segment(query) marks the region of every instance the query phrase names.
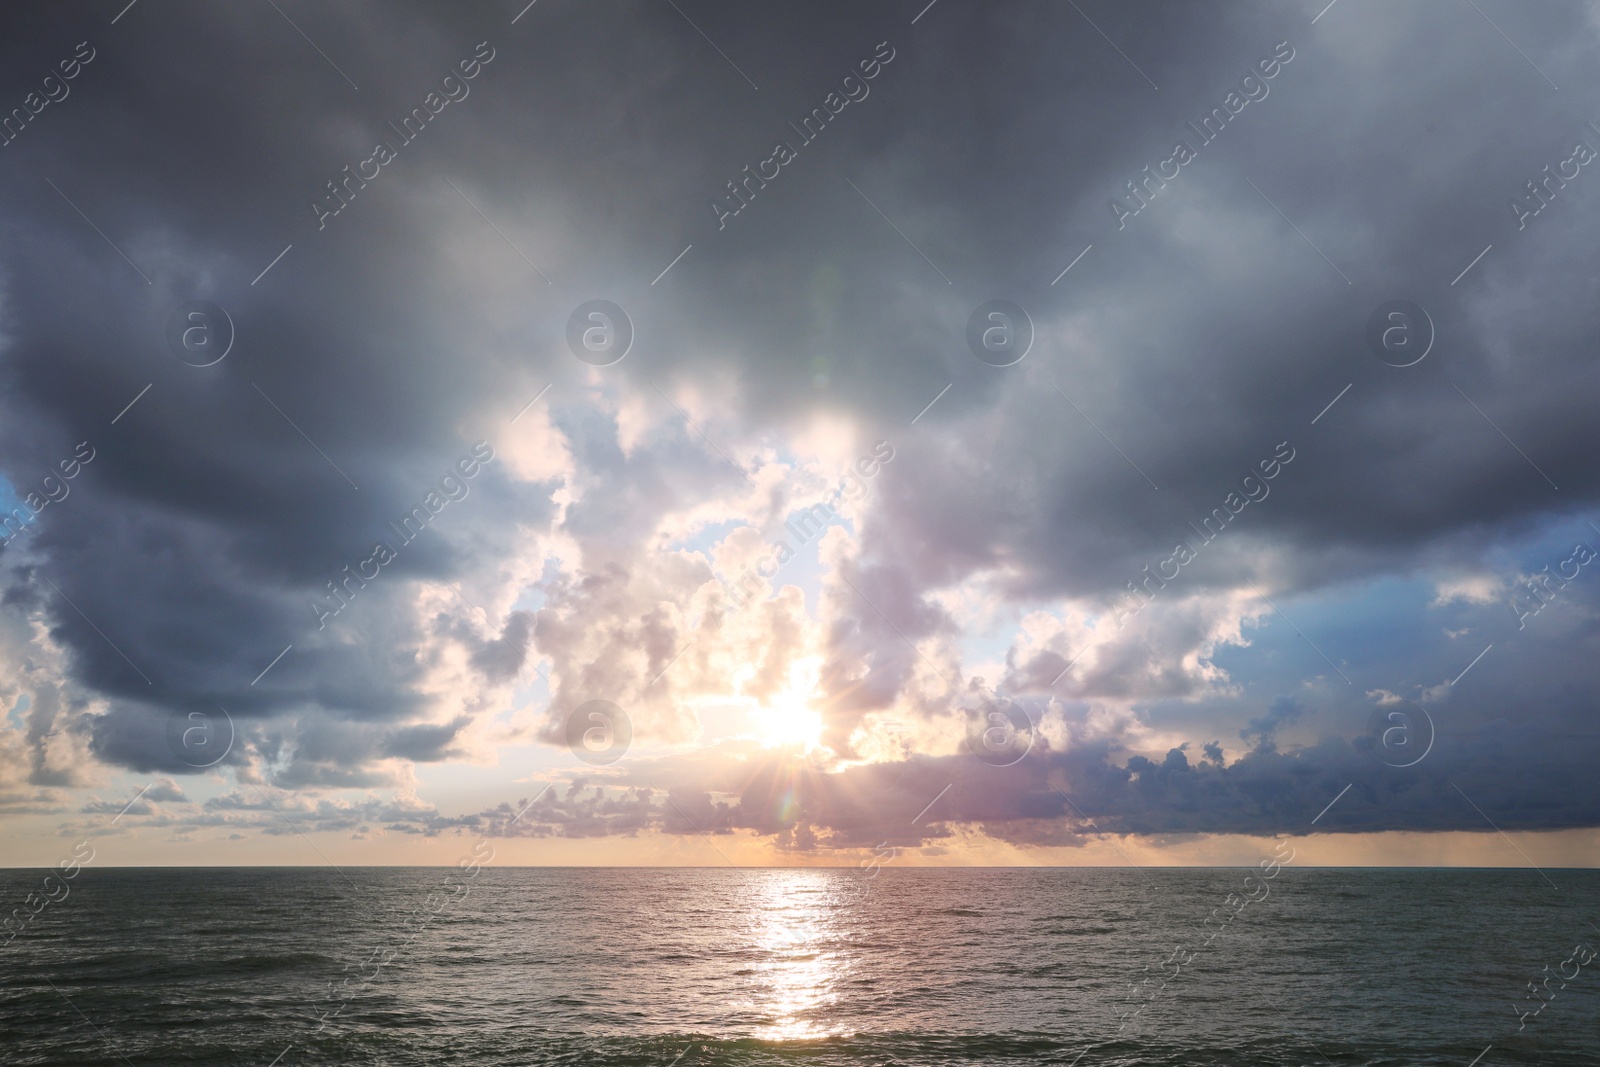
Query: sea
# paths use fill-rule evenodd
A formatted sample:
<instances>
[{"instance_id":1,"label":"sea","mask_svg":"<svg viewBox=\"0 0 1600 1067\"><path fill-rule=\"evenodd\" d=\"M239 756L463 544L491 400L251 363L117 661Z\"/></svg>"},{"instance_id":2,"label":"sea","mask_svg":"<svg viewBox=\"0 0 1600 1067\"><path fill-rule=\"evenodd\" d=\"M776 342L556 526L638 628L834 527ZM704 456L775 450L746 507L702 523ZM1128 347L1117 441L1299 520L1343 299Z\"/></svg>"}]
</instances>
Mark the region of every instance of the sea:
<instances>
[{"instance_id":1,"label":"sea","mask_svg":"<svg viewBox=\"0 0 1600 1067\"><path fill-rule=\"evenodd\" d=\"M1120 868L910 868L890 864L869 868L715 868L84 868L40 893L44 871L0 870L0 901L12 916L12 940L0 947L0 1064L23 1065L353 1065L511 1067L530 1065L1021 1065L1250 1067L1600 1065L1600 870Z\"/></svg>"}]
</instances>

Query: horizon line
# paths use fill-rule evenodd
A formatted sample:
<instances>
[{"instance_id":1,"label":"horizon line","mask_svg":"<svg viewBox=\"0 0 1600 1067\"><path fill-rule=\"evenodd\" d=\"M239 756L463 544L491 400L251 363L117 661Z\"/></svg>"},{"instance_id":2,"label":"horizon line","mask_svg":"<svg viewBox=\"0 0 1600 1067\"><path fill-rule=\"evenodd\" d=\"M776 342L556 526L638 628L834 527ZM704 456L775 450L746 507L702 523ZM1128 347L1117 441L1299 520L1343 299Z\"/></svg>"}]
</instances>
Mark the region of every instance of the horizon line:
<instances>
[{"instance_id":1,"label":"horizon line","mask_svg":"<svg viewBox=\"0 0 1600 1067\"><path fill-rule=\"evenodd\" d=\"M1091 864L1073 865L1051 864L926 864L878 865L875 870L1120 870L1125 871L1254 869L1257 863L1225 864ZM485 864L478 869L632 870L859 870L859 865L824 864ZM219 864L197 865L161 864L98 864L82 867L79 871L96 870L337 870L431 869L457 869L458 864L424 864L412 863L345 865L337 869L325 864ZM1282 864L1285 869L1312 870L1402 870L1521 871L1534 872L1540 870L1581 872L1600 870L1599 862L1589 866L1546 866L1538 869L1523 865L1462 865L1444 864L1422 865L1384 864ZM49 867L0 865L0 872L53 870Z\"/></svg>"}]
</instances>

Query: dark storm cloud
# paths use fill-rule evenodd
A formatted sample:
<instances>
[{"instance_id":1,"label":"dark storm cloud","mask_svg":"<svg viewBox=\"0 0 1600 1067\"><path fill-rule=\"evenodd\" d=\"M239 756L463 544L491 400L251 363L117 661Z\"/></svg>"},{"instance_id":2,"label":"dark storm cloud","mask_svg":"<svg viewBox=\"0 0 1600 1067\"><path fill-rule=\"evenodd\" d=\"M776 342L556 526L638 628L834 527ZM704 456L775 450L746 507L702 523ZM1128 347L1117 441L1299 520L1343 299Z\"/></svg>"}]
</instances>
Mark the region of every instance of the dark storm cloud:
<instances>
[{"instance_id":1,"label":"dark storm cloud","mask_svg":"<svg viewBox=\"0 0 1600 1067\"><path fill-rule=\"evenodd\" d=\"M1415 768L1385 766L1370 739L1327 739L1287 753L1259 748L1229 766L1173 748L1160 760L1116 754L1103 744L1089 744L1064 753L1038 749L1014 767L991 767L965 754L865 765L831 775L815 774L786 756L695 769L695 780L713 791L688 785L657 788L582 781L541 796L514 825L486 810L472 823L489 833L529 837L632 835L647 830L686 836L743 832L790 836L803 827L811 851L920 846L948 838L957 825L974 825L998 839L1025 846L1079 846L1104 834L1158 835L1351 833L1407 830L1489 832L1565 829L1592 825L1600 785L1568 780L1557 796L1547 784L1574 757L1590 762L1600 757L1592 742L1579 752L1556 756L1553 734L1499 720L1468 736L1441 743ZM664 763L642 772L657 781L672 773Z\"/></svg>"},{"instance_id":2,"label":"dark storm cloud","mask_svg":"<svg viewBox=\"0 0 1600 1067\"><path fill-rule=\"evenodd\" d=\"M1500 719L1468 735L1440 741L1426 759L1407 769L1385 765L1371 738L1327 739L1286 753L1258 748L1229 766L1173 748L1160 760L1116 754L1102 744L1088 744L1065 752L1035 751L1014 767L991 767L965 754L854 767L836 775L809 775L781 757L731 770L711 787L733 793L739 802L730 808L705 795L691 802L677 795L654 801L655 826L668 833L720 832L732 828L772 835L804 822L825 849L917 845L949 836L953 825L975 824L994 837L1024 845L1076 845L1101 833L1154 835L1347 833L1404 830L1469 831L1565 829L1592 825L1600 784L1571 779L1565 769L1575 759L1591 764L1600 754L1593 742L1560 756L1552 733ZM1550 775L1563 776L1559 793L1548 788Z\"/></svg>"},{"instance_id":3,"label":"dark storm cloud","mask_svg":"<svg viewBox=\"0 0 1600 1067\"><path fill-rule=\"evenodd\" d=\"M1429 70L1425 98L1458 80L1479 109L1471 138L1447 136L1460 119L1441 116L1438 132L1402 91L1355 77L1360 60L1354 41L1289 31L1304 47L1274 81L1274 95L1252 107L1125 231L1085 222L1096 251L1072 276L1082 299L1057 298L1073 334L1028 364L1034 394L975 449L970 422L955 422L970 394L952 393L935 419L950 422L886 488L892 526L868 534L869 547L926 585L979 565L1009 566L1018 594L1087 594L1110 606L1117 587L1169 552L1281 438L1297 442L1298 462L1184 578L1193 589L1228 587L1247 575L1302 588L1467 553L1493 536L1527 529L1592 499L1593 422L1576 411L1552 418L1549 381L1571 383L1577 396L1593 396L1593 363L1582 352L1594 325L1576 260L1587 240L1547 230L1535 256L1530 233L1510 241L1504 199L1520 161L1532 157L1525 117L1539 83L1522 84L1512 61L1492 97L1471 65ZM1440 324L1440 348L1412 377L1377 363L1361 342L1361 327L1386 284L1429 301ZM1396 54L1423 39L1476 53L1478 27L1449 16L1413 22L1395 12L1367 8L1354 17L1391 23ZM1492 238L1511 253L1465 288L1451 291L1437 236L1472 224L1486 237L1460 254L1461 267ZM1518 321L1564 342L1523 349L1515 365L1497 352L1507 328L1485 319L1507 284L1529 292ZM1349 287L1245 184L1245 178L1314 210L1287 212L1358 281ZM1562 465L1560 496L1438 372L1445 359L1466 393L1492 397L1495 423L1547 467ZM1043 365L1162 489L1154 491L1108 441L1052 392ZM1052 654L1030 672L1034 686L1054 678L1068 658ZM1343 408L1313 428L1310 418L1352 381ZM1559 103L1540 129L1584 128ZM1278 565L1264 577L1260 557L1269 546ZM1583 231L1594 224L1588 211L1571 221ZM1402 168L1426 172L1423 190ZM1171 103L1176 137L1184 103ZM1352 220L1352 241L1331 220ZM1340 130L1366 131L1346 145ZM1559 24L1577 13L1545 12ZM1407 136L1428 121L1428 138ZM1120 672L1124 683L1149 672Z\"/></svg>"},{"instance_id":4,"label":"dark storm cloud","mask_svg":"<svg viewBox=\"0 0 1600 1067\"><path fill-rule=\"evenodd\" d=\"M1275 735L1280 726L1293 721L1303 715L1305 710L1300 703L1289 697L1280 697L1273 701L1266 714L1251 720L1238 735L1248 741L1254 738L1256 751L1273 751L1275 747Z\"/></svg>"},{"instance_id":5,"label":"dark storm cloud","mask_svg":"<svg viewBox=\"0 0 1600 1067\"><path fill-rule=\"evenodd\" d=\"M331 622L347 636L380 612L388 618L355 642L327 640L309 603L382 540L402 544L390 529L433 488L475 435L496 436L472 407L490 373L456 356L469 338L429 305L450 300L427 227L367 199L368 234L352 216L338 237L306 227L300 214L360 125L431 88L424 81L473 51L472 17L451 28L408 18L400 38L416 50L414 73L392 59L364 70L359 98L310 50L287 64L241 62L262 34L305 45L273 8L229 14L196 5L159 11L156 26L40 12L13 47L42 55L60 38L102 41L99 63L83 72L73 96L10 147L11 236L17 250L5 283L13 343L5 368L17 417L7 438L8 467L25 470L81 436L99 444L97 463L32 542L49 560L33 578L85 684L118 698L96 730L96 751L110 761L183 770L163 749L160 717L170 708L227 709L246 719L317 707L358 718L411 716L419 668L371 653L420 640L404 611L406 578L452 576L506 548L510 515L536 522L548 499L492 489L493 466L357 600L369 617ZM225 362L204 371L182 365L164 348L163 321L172 304L196 294L224 303L239 333ZM46 183L51 177L154 281L147 284ZM434 155L451 153L448 118L470 139L474 98L428 133ZM383 752L425 758L422 744L344 745L337 759L355 763ZM356 17L319 28L336 51L364 22ZM296 248L254 287L249 282L290 241ZM292 642L297 650L257 684L251 682ZM112 417L148 383L151 391L113 426ZM419 158L410 177L385 175L394 190L421 179Z\"/></svg>"},{"instance_id":6,"label":"dark storm cloud","mask_svg":"<svg viewBox=\"0 0 1600 1067\"><path fill-rule=\"evenodd\" d=\"M1069 5L940 5L911 27L911 5L691 10L741 75L667 5L539 5L512 23L513 5L287 8L326 60L272 6L141 5L110 26L111 13L37 5L10 13L0 99L21 100L48 67L88 38L98 55L5 152L4 409L0 464L19 488L87 439L98 458L5 564L8 606L44 610L83 690L111 701L105 714L75 720L108 763L179 773L164 732L168 714L226 707L260 759L290 760L280 782L309 788L387 783L382 759L446 759L475 709L431 707L421 690L451 640L491 684L599 628L664 666L689 637L617 591L652 549L644 535L661 509L743 483L686 425L625 457L605 419L556 405L584 381L563 340L567 313L598 295L626 306L640 340L609 380L653 405L678 386L718 390L719 442L736 453L826 407L904 445L859 528L863 555L843 568L862 594L831 600L831 726L841 739L864 712L891 706L924 665L905 638L955 637L960 624L924 594L989 570L1017 601L1066 596L1108 604L1287 439L1298 458L1180 580L1196 593L1241 589L1245 578L1299 593L1479 555L1592 507L1597 479L1593 177L1587 169L1520 232L1506 202L1587 133L1582 85L1596 46L1580 8L1494 9L1566 93L1557 94L1471 10L1346 3L1322 21L1287 5L1091 7L1126 61ZM1113 755L1086 764L1088 813L1109 830L1247 829L1304 804L1289 785L1355 766L1354 749L1268 750L1293 716L1262 714L1262 700L1205 736L1249 732L1259 748L1232 768ZM441 618L416 608L414 580L486 577L556 519L555 484L512 480L503 457L510 415L552 380L551 402L586 491L563 519L588 568L550 583L554 611L487 620L467 604ZM480 438L503 453L323 629L310 607ZM1294 52L1257 99L1122 228L1108 204L1171 149L1282 41ZM883 42L894 57L723 229L710 205ZM324 225L310 207L483 41L495 58ZM1404 371L1378 363L1361 337L1374 307L1402 295L1428 307L1440 336L1428 360ZM962 340L968 313L995 295L1027 306L1039 336L1027 360L1003 371L977 362ZM169 310L191 296L224 304L238 329L235 351L214 368L184 366L162 340ZM1193 678L1158 652L1121 647L1096 667L1095 697L1140 701L1192 696ZM1535 783L1566 789L1585 767L1579 745L1505 748L1530 793L1506 797L1516 819L1571 825L1566 800L1541 810ZM990 792L955 785L951 810L991 827L1061 816L1043 790ZM1453 826L1449 796L1414 787L1370 819ZM613 657L559 678L556 706L627 685ZM843 795L823 799L813 822L856 841L880 826ZM1592 695L1590 636L1539 685ZM1012 664L1016 689L1043 689L1070 661L1064 649ZM1178 613L1157 624L1171 648L1196 646L1212 619ZM908 803L921 793L855 768L840 778ZM686 784L680 820L724 820ZM570 816L581 833L634 815L599 809ZM728 825L781 828L749 798ZM1582 700L1552 704L1563 739ZM1488 243L1495 247L1457 286L1450 280ZM1353 642L1348 657L1372 665L1374 644Z\"/></svg>"}]
</instances>

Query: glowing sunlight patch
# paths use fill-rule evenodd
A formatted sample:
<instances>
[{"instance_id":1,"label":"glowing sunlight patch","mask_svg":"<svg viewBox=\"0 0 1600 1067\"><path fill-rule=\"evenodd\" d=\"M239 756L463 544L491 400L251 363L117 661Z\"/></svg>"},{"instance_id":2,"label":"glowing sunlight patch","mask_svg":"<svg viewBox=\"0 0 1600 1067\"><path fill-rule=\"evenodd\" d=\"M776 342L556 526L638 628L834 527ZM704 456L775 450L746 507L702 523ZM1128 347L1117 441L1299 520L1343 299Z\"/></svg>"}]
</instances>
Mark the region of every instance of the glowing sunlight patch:
<instances>
[{"instance_id":1,"label":"glowing sunlight patch","mask_svg":"<svg viewBox=\"0 0 1600 1067\"><path fill-rule=\"evenodd\" d=\"M749 713L761 744L767 748L794 747L804 751L809 751L819 746L824 725L821 714L808 706L803 698L787 696L767 705L754 708Z\"/></svg>"}]
</instances>

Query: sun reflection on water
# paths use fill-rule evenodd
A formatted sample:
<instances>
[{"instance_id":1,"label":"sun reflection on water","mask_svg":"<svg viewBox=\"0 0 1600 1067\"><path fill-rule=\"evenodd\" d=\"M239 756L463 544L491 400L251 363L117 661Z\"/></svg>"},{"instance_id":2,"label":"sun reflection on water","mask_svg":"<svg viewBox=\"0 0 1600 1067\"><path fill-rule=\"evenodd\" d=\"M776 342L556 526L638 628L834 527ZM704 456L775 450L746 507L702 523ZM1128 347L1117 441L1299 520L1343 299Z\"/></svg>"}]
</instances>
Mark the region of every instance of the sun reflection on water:
<instances>
[{"instance_id":1,"label":"sun reflection on water","mask_svg":"<svg viewBox=\"0 0 1600 1067\"><path fill-rule=\"evenodd\" d=\"M842 1032L831 1018L830 1007L838 1002L850 963L832 943L828 904L833 894L825 876L812 872L772 872L755 904L759 910L754 919L754 948L758 958L755 969L758 988L753 991L753 1007L766 1018L757 1035L765 1040L788 1041L822 1038Z\"/></svg>"}]
</instances>

